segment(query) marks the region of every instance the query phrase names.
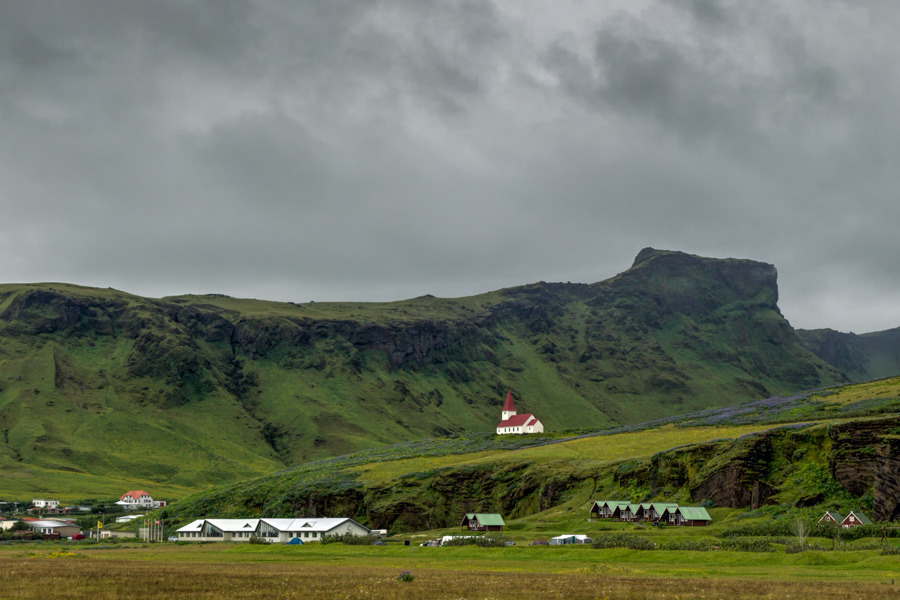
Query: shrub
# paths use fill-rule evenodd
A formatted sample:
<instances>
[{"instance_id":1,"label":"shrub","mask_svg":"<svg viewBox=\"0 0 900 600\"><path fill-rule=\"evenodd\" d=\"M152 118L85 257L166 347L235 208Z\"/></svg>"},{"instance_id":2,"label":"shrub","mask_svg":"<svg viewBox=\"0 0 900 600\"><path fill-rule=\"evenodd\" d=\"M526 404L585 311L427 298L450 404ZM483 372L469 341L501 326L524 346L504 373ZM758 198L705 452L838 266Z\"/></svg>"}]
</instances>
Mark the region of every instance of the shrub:
<instances>
[{"instance_id":1,"label":"shrub","mask_svg":"<svg viewBox=\"0 0 900 600\"><path fill-rule=\"evenodd\" d=\"M776 548L766 539L757 539L737 537L723 540L719 544L721 549L726 550L749 552L775 552Z\"/></svg>"},{"instance_id":2,"label":"shrub","mask_svg":"<svg viewBox=\"0 0 900 600\"><path fill-rule=\"evenodd\" d=\"M262 545L266 545L270 543L264 538L255 536L251 536L248 540L248 544Z\"/></svg>"},{"instance_id":3,"label":"shrub","mask_svg":"<svg viewBox=\"0 0 900 600\"><path fill-rule=\"evenodd\" d=\"M443 543L442 546L458 546L475 545L481 547L504 547L509 540L507 537L496 534L488 534L477 536L465 536L455 537Z\"/></svg>"},{"instance_id":4,"label":"shrub","mask_svg":"<svg viewBox=\"0 0 900 600\"><path fill-rule=\"evenodd\" d=\"M648 539L643 537L639 537L635 536L628 539L626 543L626 548L634 550L654 550L656 545Z\"/></svg>"},{"instance_id":5,"label":"shrub","mask_svg":"<svg viewBox=\"0 0 900 600\"><path fill-rule=\"evenodd\" d=\"M414 580L415 576L411 574L411 572L407 570L403 570L397 577L397 580L403 582L410 582Z\"/></svg>"},{"instance_id":6,"label":"shrub","mask_svg":"<svg viewBox=\"0 0 900 600\"><path fill-rule=\"evenodd\" d=\"M672 540L668 540L660 544L661 549L669 550L688 551L709 551L713 549L713 545L707 542L689 539L674 539Z\"/></svg>"},{"instance_id":7,"label":"shrub","mask_svg":"<svg viewBox=\"0 0 900 600\"><path fill-rule=\"evenodd\" d=\"M768 522L752 523L741 525L724 530L715 534L718 537L726 538L739 537L760 537L765 536L794 537L794 533L791 530L791 522L784 520L773 520Z\"/></svg>"},{"instance_id":8,"label":"shrub","mask_svg":"<svg viewBox=\"0 0 900 600\"><path fill-rule=\"evenodd\" d=\"M634 550L654 550L656 547L649 539L642 537L623 534L597 536L591 546L598 549L613 548L626 548Z\"/></svg>"}]
</instances>

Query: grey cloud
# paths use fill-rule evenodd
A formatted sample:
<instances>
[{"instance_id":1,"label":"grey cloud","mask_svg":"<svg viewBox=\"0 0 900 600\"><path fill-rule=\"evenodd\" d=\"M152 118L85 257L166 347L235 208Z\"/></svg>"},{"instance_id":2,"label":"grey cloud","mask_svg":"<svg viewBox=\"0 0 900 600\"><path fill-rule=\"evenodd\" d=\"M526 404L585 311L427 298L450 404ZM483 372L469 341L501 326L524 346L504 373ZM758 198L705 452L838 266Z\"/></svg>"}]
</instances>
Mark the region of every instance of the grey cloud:
<instances>
[{"instance_id":1,"label":"grey cloud","mask_svg":"<svg viewBox=\"0 0 900 600\"><path fill-rule=\"evenodd\" d=\"M558 74L563 89L598 110L611 110L633 119L649 121L689 143L711 141L737 153L750 146L766 145L768 138L785 127L802 127L810 110L819 110L835 101L837 75L825 59L810 55L801 31L782 19L777 5L768 3L739 4L731 7L731 16L720 6L710 10L710 4L693 2L682 6L690 17L702 16L688 38L671 38L669 22L625 15L610 18L596 31L593 56L581 56L559 44L550 49L546 64ZM751 30L735 34L732 28L706 26L711 19L718 25L727 21L738 21ZM684 12L675 9L671 17L684 19Z\"/></svg>"},{"instance_id":2,"label":"grey cloud","mask_svg":"<svg viewBox=\"0 0 900 600\"><path fill-rule=\"evenodd\" d=\"M412 0L289 2L61 0L51 2L4 1L0 23L0 211L0 280L63 280L156 295L199 291L287 300L385 300L431 293L451 297L540 280L594 281L623 270L643 246L665 247L713 256L746 257L775 263L781 273L782 307L795 325L877 330L899 324L877 299L896 292L895 240L898 139L897 12L891 3L658 1L638 3L420 2Z\"/></svg>"}]
</instances>

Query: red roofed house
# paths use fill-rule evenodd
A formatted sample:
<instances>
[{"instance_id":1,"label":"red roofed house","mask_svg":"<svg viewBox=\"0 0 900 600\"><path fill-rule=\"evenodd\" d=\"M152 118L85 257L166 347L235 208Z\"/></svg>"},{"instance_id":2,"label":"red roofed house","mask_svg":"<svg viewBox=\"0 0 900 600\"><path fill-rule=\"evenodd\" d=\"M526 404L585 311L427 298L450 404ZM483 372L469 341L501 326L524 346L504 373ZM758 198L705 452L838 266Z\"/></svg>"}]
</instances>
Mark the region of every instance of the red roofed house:
<instances>
[{"instance_id":1,"label":"red roofed house","mask_svg":"<svg viewBox=\"0 0 900 600\"><path fill-rule=\"evenodd\" d=\"M497 435L509 434L541 433L544 431L542 423L532 414L528 413L517 415L511 392L508 392L501 414L501 421L497 426Z\"/></svg>"},{"instance_id":2,"label":"red roofed house","mask_svg":"<svg viewBox=\"0 0 900 600\"><path fill-rule=\"evenodd\" d=\"M116 504L122 506L128 510L139 509L152 509L161 507L166 505L166 501L154 501L152 497L146 492L142 490L133 490L125 493Z\"/></svg>"}]
</instances>

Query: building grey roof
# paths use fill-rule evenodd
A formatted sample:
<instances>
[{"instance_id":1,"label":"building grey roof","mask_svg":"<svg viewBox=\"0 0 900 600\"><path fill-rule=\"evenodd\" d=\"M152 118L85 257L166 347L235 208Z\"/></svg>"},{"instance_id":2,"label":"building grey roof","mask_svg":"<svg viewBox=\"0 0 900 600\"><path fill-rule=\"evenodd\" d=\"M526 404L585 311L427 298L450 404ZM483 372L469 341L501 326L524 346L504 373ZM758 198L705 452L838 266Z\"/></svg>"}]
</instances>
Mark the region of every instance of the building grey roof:
<instances>
[{"instance_id":1,"label":"building grey roof","mask_svg":"<svg viewBox=\"0 0 900 600\"><path fill-rule=\"evenodd\" d=\"M33 528L47 528L70 527L74 527L78 528L78 526L73 523L63 521L53 520L39 520L35 521L26 521L24 522Z\"/></svg>"},{"instance_id":2,"label":"building grey roof","mask_svg":"<svg viewBox=\"0 0 900 600\"><path fill-rule=\"evenodd\" d=\"M343 518L273 518L251 519L199 519L177 530L177 532L198 532L202 530L204 523L208 523L221 531L233 533L237 532L256 531L261 522L265 523L278 531L288 532L311 531L326 533L349 521L364 529L369 529L350 518Z\"/></svg>"},{"instance_id":3,"label":"building grey roof","mask_svg":"<svg viewBox=\"0 0 900 600\"><path fill-rule=\"evenodd\" d=\"M263 518L262 521L279 530L288 532L307 531L328 532L349 521L368 531L368 528L351 519L346 517L340 518Z\"/></svg>"},{"instance_id":4,"label":"building grey roof","mask_svg":"<svg viewBox=\"0 0 900 600\"><path fill-rule=\"evenodd\" d=\"M176 530L176 532L198 532L202 529L205 519L198 519Z\"/></svg>"}]
</instances>

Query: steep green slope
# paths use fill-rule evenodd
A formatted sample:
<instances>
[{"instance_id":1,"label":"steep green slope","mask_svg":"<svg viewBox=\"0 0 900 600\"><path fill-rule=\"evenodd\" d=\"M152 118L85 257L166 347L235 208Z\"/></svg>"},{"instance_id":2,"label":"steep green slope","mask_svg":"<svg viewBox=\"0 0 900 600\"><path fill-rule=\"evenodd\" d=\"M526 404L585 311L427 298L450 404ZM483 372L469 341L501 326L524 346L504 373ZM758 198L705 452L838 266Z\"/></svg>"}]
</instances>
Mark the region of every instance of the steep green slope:
<instances>
[{"instance_id":1,"label":"steep green slope","mask_svg":"<svg viewBox=\"0 0 900 600\"><path fill-rule=\"evenodd\" d=\"M803 346L848 376L851 381L865 381L900 374L900 327L890 330L865 334L843 333L829 329L809 330L796 330Z\"/></svg>"},{"instance_id":2,"label":"steep green slope","mask_svg":"<svg viewBox=\"0 0 900 600\"><path fill-rule=\"evenodd\" d=\"M762 400L740 407L705 411L688 417L580 436L488 436L468 435L397 445L306 464L187 498L167 508L168 515L182 521L207 516L232 517L265 515L352 516L373 526L399 531L451 527L468 511L499 512L513 518L588 509L593 498L625 498L637 502L664 500L737 508L757 508L767 504L865 509L880 520L900 517L900 378Z\"/></svg>"},{"instance_id":3,"label":"steep green slope","mask_svg":"<svg viewBox=\"0 0 900 600\"><path fill-rule=\"evenodd\" d=\"M777 307L776 271L771 265L745 260L718 260L646 248L626 272L599 284L536 284L460 299L419 298L393 303L275 303L213 295L147 299L119 292L60 284L0 285L0 465L14 476L5 491L54 492L114 488L124 479L192 489L271 471L283 465L426 436L493 431L506 389L512 389L520 410L536 413L549 431L575 427L604 427L725 405L838 382L844 376L801 346Z\"/></svg>"}]
</instances>

